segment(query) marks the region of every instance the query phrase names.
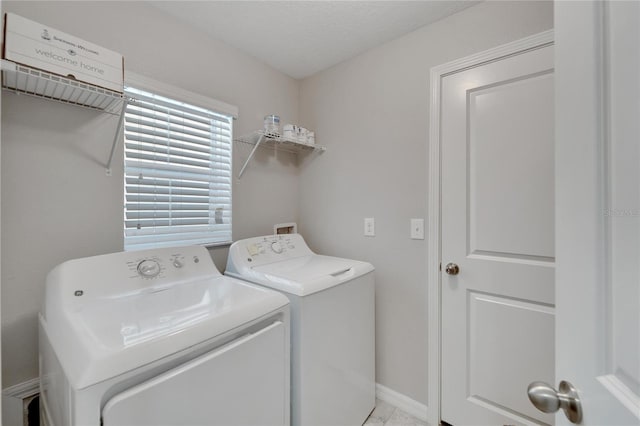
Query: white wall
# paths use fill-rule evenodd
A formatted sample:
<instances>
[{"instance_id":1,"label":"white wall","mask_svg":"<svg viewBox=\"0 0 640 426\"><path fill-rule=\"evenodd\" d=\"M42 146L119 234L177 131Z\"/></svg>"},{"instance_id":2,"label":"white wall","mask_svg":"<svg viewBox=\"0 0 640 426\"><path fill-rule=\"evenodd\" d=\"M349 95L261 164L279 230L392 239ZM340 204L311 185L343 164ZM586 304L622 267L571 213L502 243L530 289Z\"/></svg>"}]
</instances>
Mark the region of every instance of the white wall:
<instances>
[{"instance_id":1,"label":"white wall","mask_svg":"<svg viewBox=\"0 0 640 426\"><path fill-rule=\"evenodd\" d=\"M37 315L42 301L46 274L55 265L69 259L123 250L122 207L123 202L122 143L117 151L113 177L106 177L105 168L118 117L67 105L5 92L2 97L1 194L2 371L3 388L37 377ZM1 10L15 13L61 30L123 54L126 69L171 84L239 106L240 118L235 123L236 136L261 127L263 115L278 113L285 122L297 122L299 82L222 43L215 42L143 2L4 2ZM295 158L288 154L274 155L264 150L250 165L241 180L234 179L234 239L271 233L273 223L297 221L297 170ZM225 268L227 248L212 249L212 255L220 270ZM234 154L236 173L248 152L246 147L236 144Z\"/></svg>"},{"instance_id":2,"label":"white wall","mask_svg":"<svg viewBox=\"0 0 640 426\"><path fill-rule=\"evenodd\" d=\"M409 218L426 218L427 202L429 87L429 72L431 67L552 28L553 24L553 6L551 2L484 2L304 80L300 94L301 124L316 131L316 142L328 146L328 152L301 167L299 229L314 249L322 253L370 261L376 268L376 349L378 382L423 404L427 403L427 335L426 240L409 240ZM363 237L363 217L376 217L376 237Z\"/></svg>"}]
</instances>

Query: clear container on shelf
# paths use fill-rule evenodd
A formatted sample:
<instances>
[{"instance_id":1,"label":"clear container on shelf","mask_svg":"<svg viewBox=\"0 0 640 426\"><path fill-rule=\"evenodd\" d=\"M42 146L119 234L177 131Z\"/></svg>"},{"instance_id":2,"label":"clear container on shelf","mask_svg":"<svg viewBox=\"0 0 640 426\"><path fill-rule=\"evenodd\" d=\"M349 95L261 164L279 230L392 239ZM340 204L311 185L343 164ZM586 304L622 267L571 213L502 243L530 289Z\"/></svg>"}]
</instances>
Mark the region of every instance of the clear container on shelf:
<instances>
[{"instance_id":1,"label":"clear container on shelf","mask_svg":"<svg viewBox=\"0 0 640 426\"><path fill-rule=\"evenodd\" d=\"M264 129L265 133L278 136L280 135L280 117L277 115L268 115L264 117Z\"/></svg>"}]
</instances>

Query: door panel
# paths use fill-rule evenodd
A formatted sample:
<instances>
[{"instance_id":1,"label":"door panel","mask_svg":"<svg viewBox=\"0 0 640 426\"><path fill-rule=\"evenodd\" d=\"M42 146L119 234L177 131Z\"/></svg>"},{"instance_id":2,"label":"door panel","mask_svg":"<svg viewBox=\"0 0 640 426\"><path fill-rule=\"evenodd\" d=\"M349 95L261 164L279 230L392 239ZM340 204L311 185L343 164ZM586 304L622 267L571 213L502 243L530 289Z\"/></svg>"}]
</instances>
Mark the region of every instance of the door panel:
<instances>
[{"instance_id":1,"label":"door panel","mask_svg":"<svg viewBox=\"0 0 640 426\"><path fill-rule=\"evenodd\" d=\"M542 377L552 380L554 376L553 348L554 344L554 122L553 47L548 46L524 52L448 75L442 79L441 133L442 163L442 261L459 264L459 275L442 274L442 420L455 425L552 424L554 416L536 411L528 401L526 390L529 383Z\"/></svg>"},{"instance_id":2,"label":"door panel","mask_svg":"<svg viewBox=\"0 0 640 426\"><path fill-rule=\"evenodd\" d=\"M607 11L610 42L609 46L610 108L611 135L608 144L608 194L605 215L610 234L608 253L610 275L608 281L611 303L608 307L608 320L611 345L609 355L611 362L609 373L625 387L635 399L636 414L640 423L640 205L640 90L640 6L636 1L629 4L607 4Z\"/></svg>"},{"instance_id":3,"label":"door panel","mask_svg":"<svg viewBox=\"0 0 640 426\"><path fill-rule=\"evenodd\" d=\"M491 254L499 257L522 258L541 258L552 261L554 256L553 173L548 169L553 163L553 112L548 103L553 97L553 77L550 70L540 75L525 75L513 81L469 90L469 172L470 211L469 236L471 254Z\"/></svg>"},{"instance_id":4,"label":"door panel","mask_svg":"<svg viewBox=\"0 0 640 426\"><path fill-rule=\"evenodd\" d=\"M640 425L640 211L640 20L640 2L556 2L554 12L557 25L558 92L557 97L557 219L558 227L557 310L556 387L559 380L568 380L577 388L583 411L582 424L587 426ZM558 424L571 424L560 411L556 417Z\"/></svg>"},{"instance_id":5,"label":"door panel","mask_svg":"<svg viewBox=\"0 0 640 426\"><path fill-rule=\"evenodd\" d=\"M469 338L468 351L469 367L468 376L470 398L492 407L507 407L513 411L535 419L538 415L535 409L526 399L521 397L524 392L514 392L524 383L528 383L537 375L547 375L554 367L554 357L548 348L538 345L554 335L554 308L544 305L506 297L469 292ZM499 376L500 386L495 385ZM498 352L496 348L507 348Z\"/></svg>"}]
</instances>

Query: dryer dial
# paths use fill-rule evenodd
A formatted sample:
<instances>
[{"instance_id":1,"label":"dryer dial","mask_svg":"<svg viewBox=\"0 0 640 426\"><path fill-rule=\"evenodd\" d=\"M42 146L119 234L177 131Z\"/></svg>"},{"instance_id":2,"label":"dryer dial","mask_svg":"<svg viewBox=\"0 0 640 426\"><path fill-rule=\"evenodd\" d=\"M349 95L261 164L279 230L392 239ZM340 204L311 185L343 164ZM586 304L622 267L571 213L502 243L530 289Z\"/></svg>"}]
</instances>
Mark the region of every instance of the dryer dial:
<instances>
[{"instance_id":1,"label":"dryer dial","mask_svg":"<svg viewBox=\"0 0 640 426\"><path fill-rule=\"evenodd\" d=\"M283 247L280 242L276 241L271 244L271 250L277 254L281 254L283 251Z\"/></svg>"},{"instance_id":2,"label":"dryer dial","mask_svg":"<svg viewBox=\"0 0 640 426\"><path fill-rule=\"evenodd\" d=\"M154 278L160 273L161 269L160 264L155 260L147 259L140 262L137 267L138 274L144 278Z\"/></svg>"}]
</instances>

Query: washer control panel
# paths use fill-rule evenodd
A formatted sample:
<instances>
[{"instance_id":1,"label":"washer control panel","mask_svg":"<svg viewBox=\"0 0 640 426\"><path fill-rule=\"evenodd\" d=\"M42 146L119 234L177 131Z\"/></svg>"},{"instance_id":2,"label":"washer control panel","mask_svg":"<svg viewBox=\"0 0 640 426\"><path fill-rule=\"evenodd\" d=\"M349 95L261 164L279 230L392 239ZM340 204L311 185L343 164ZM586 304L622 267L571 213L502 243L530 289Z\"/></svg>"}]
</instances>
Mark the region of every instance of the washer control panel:
<instances>
[{"instance_id":1,"label":"washer control panel","mask_svg":"<svg viewBox=\"0 0 640 426\"><path fill-rule=\"evenodd\" d=\"M287 235L285 236L274 236L262 237L246 244L246 250L249 256L252 257L271 254L280 255L290 251L295 251L295 242Z\"/></svg>"},{"instance_id":2,"label":"washer control panel","mask_svg":"<svg viewBox=\"0 0 640 426\"><path fill-rule=\"evenodd\" d=\"M302 238L299 234L284 234L280 235L272 235L260 237L256 237L238 241L232 245L229 257L237 259L249 267L307 255L312 254L310 250Z\"/></svg>"}]
</instances>

